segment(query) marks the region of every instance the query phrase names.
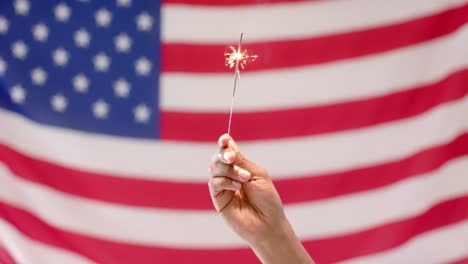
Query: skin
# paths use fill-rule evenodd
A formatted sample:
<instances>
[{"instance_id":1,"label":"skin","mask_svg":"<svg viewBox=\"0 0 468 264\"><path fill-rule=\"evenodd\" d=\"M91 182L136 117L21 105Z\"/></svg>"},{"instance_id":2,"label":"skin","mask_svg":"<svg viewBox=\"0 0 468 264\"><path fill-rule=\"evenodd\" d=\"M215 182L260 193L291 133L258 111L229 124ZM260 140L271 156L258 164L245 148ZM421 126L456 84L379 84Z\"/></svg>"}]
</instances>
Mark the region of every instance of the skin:
<instances>
[{"instance_id":1,"label":"skin","mask_svg":"<svg viewBox=\"0 0 468 264\"><path fill-rule=\"evenodd\" d=\"M211 177L208 183L210 192L214 207L232 229L249 244L259 259L265 264L288 263L314 263L295 234L284 212L280 197L273 183L266 170L251 162L239 149L236 143L228 134L224 134L218 139L219 150L213 157L209 169Z\"/></svg>"}]
</instances>

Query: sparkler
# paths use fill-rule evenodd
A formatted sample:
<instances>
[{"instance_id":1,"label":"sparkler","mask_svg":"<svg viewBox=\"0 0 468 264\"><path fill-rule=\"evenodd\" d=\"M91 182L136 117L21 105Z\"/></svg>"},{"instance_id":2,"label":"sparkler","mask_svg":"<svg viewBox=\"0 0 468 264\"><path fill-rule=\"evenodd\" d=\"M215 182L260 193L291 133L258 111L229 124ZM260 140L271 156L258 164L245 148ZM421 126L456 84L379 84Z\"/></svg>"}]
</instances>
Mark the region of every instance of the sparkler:
<instances>
[{"instance_id":1,"label":"sparkler","mask_svg":"<svg viewBox=\"0 0 468 264\"><path fill-rule=\"evenodd\" d=\"M228 134L230 134L231 124L236 91L237 81L240 77L240 73L239 66L244 69L247 63L256 59L258 55L248 55L246 50L241 50L241 46L243 35L243 33L241 33L239 41L237 51L232 45L230 48L231 52L225 52L226 65L230 68L235 68L234 73L234 84L232 97L231 102L229 121L228 128Z\"/></svg>"}]
</instances>

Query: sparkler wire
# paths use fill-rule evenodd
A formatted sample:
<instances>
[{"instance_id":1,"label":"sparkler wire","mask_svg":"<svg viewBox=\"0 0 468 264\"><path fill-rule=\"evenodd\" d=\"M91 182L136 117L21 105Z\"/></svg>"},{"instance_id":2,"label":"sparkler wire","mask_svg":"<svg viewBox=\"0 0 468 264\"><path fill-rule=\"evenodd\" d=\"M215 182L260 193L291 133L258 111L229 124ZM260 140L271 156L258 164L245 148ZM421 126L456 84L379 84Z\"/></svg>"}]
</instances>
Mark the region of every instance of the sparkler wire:
<instances>
[{"instance_id":1,"label":"sparkler wire","mask_svg":"<svg viewBox=\"0 0 468 264\"><path fill-rule=\"evenodd\" d=\"M237 81L239 77L239 60L241 59L240 55L241 49L241 45L243 34L244 33L241 33L238 46L236 62L235 66L234 79L234 83L233 92L231 100L230 114L229 118L228 131L227 133L230 135L231 126L233 110L234 103L235 99L235 95L237 83Z\"/></svg>"}]
</instances>

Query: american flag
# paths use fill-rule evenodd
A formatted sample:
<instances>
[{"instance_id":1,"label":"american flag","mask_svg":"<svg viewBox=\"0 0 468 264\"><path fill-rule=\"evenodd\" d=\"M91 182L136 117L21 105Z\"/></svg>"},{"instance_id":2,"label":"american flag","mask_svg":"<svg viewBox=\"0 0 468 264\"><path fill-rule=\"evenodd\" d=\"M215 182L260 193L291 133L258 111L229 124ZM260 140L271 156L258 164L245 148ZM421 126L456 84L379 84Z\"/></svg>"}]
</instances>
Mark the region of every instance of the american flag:
<instances>
[{"instance_id":1,"label":"american flag","mask_svg":"<svg viewBox=\"0 0 468 264\"><path fill-rule=\"evenodd\" d=\"M234 72L224 66L224 52L235 43L240 32L245 32L245 48L260 57L242 72L237 94L231 134L252 160L268 169L282 197L286 213L301 240L317 263L468 263L468 0L324 0L320 1L252 0L81 1L49 0L0 0L0 263L259 263L249 247L228 228L212 207L207 187L209 158L216 149L216 140L227 128Z\"/></svg>"}]
</instances>

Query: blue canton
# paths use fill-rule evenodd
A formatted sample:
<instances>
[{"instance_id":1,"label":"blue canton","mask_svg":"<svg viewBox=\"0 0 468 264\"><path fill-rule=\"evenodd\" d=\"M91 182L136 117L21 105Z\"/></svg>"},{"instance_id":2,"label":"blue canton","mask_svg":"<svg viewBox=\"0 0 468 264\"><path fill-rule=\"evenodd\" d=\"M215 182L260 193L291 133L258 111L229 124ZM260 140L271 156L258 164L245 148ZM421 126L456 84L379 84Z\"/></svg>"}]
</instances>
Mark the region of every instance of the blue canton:
<instances>
[{"instance_id":1,"label":"blue canton","mask_svg":"<svg viewBox=\"0 0 468 264\"><path fill-rule=\"evenodd\" d=\"M130 137L159 138L159 109L160 35L160 3L156 1L135 1L127 0L105 1L58 1L6 0L0 2L0 107L19 113L36 122L95 133L99 133Z\"/></svg>"}]
</instances>

